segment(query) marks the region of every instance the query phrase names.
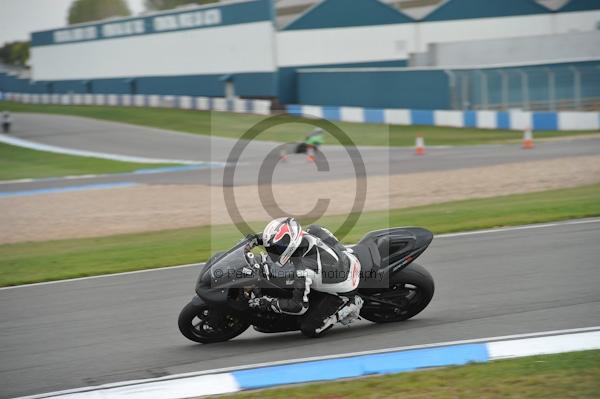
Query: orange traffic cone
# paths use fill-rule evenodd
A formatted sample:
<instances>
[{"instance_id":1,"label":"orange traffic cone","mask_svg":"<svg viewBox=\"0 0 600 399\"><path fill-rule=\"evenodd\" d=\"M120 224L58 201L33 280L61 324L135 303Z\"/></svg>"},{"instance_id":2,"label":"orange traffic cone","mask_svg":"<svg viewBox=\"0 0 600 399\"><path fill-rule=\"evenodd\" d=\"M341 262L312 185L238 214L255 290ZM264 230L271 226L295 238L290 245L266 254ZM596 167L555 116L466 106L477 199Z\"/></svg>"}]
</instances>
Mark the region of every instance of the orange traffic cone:
<instances>
[{"instance_id":1,"label":"orange traffic cone","mask_svg":"<svg viewBox=\"0 0 600 399\"><path fill-rule=\"evenodd\" d=\"M530 128L528 128L524 131L522 147L524 149L533 149L534 147L533 136L532 132Z\"/></svg>"},{"instance_id":2,"label":"orange traffic cone","mask_svg":"<svg viewBox=\"0 0 600 399\"><path fill-rule=\"evenodd\" d=\"M425 145L424 138L420 135L416 137L415 152L416 155L425 155Z\"/></svg>"},{"instance_id":3,"label":"orange traffic cone","mask_svg":"<svg viewBox=\"0 0 600 399\"><path fill-rule=\"evenodd\" d=\"M314 162L315 160L314 146L312 145L307 145L307 161L310 162Z\"/></svg>"}]
</instances>

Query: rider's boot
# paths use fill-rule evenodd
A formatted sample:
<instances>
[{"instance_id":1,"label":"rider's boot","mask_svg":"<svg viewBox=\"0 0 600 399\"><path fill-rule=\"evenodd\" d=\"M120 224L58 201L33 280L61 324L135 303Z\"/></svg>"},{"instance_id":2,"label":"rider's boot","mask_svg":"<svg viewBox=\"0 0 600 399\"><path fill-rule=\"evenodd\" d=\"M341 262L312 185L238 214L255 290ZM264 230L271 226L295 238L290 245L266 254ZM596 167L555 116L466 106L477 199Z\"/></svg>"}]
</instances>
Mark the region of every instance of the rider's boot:
<instances>
[{"instance_id":1,"label":"rider's boot","mask_svg":"<svg viewBox=\"0 0 600 399\"><path fill-rule=\"evenodd\" d=\"M320 326L314 330L313 336L317 336L324 332L337 323L344 325L348 325L358 318L363 304L362 297L355 295L351 298L340 296L340 297L344 302L336 312L323 320Z\"/></svg>"},{"instance_id":2,"label":"rider's boot","mask_svg":"<svg viewBox=\"0 0 600 399\"><path fill-rule=\"evenodd\" d=\"M363 305L363 300L359 295L355 295L352 298L348 298L342 308L337 312L335 316L337 320L340 324L347 325L351 323L355 320L359 318L360 312Z\"/></svg>"}]
</instances>

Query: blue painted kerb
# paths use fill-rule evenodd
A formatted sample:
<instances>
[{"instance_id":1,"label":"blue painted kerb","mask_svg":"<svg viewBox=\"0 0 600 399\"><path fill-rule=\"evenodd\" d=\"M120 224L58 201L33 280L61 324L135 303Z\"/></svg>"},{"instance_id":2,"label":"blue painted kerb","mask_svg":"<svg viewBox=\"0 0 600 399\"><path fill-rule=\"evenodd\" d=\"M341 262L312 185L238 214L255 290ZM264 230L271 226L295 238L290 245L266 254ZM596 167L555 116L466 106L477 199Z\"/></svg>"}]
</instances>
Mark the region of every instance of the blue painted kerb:
<instances>
[{"instance_id":1,"label":"blue painted kerb","mask_svg":"<svg viewBox=\"0 0 600 399\"><path fill-rule=\"evenodd\" d=\"M377 354L361 355L342 358L313 361L277 366L258 368L231 372L242 390L289 384L331 380L377 374L396 373L417 370L415 369L458 365L462 365L473 362L488 362L489 356L486 343L469 344L381 353Z\"/></svg>"}]
</instances>

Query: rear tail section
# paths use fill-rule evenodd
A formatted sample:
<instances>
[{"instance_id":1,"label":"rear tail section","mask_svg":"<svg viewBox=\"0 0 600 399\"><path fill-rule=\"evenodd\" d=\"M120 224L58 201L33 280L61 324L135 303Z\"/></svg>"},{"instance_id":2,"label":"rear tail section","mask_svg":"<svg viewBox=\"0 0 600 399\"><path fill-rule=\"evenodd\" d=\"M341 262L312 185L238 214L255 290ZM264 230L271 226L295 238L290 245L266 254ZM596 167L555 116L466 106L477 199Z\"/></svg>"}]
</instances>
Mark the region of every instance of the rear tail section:
<instances>
[{"instance_id":1,"label":"rear tail section","mask_svg":"<svg viewBox=\"0 0 600 399\"><path fill-rule=\"evenodd\" d=\"M369 233L358 243L368 248L373 260L373 267L378 270L389 268L390 272L395 272L407 266L425 251L433 239L433 234L428 230L416 227L407 227L403 228L393 228L375 231Z\"/></svg>"}]
</instances>

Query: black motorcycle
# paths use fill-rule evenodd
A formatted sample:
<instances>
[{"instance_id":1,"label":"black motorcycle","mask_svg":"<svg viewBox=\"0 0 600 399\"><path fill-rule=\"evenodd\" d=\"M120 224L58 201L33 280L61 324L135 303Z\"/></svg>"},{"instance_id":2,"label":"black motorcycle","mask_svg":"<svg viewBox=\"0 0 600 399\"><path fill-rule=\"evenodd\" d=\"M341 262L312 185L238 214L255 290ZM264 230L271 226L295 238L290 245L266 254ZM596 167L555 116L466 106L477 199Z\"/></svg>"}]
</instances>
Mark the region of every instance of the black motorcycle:
<instances>
[{"instance_id":1,"label":"black motorcycle","mask_svg":"<svg viewBox=\"0 0 600 399\"><path fill-rule=\"evenodd\" d=\"M248 240L243 240L228 251L214 255L202 268L196 286L196 294L180 313L178 323L181 333L190 340L201 343L210 343L227 341L241 334L251 325L259 332L270 333L300 330L301 316L296 316L256 311L248 307L248 300L254 296L267 295L274 297L283 297L292 293L274 277L266 256L250 249ZM361 263L361 269L358 293L364 302L359 316L375 323L385 323L407 320L422 311L430 302L434 293L434 282L429 272L423 267L412 262L431 244L434 235L424 228L391 228L368 233L355 245L350 247ZM328 295L312 290L309 296L309 304L315 303L320 295Z\"/></svg>"}]
</instances>

